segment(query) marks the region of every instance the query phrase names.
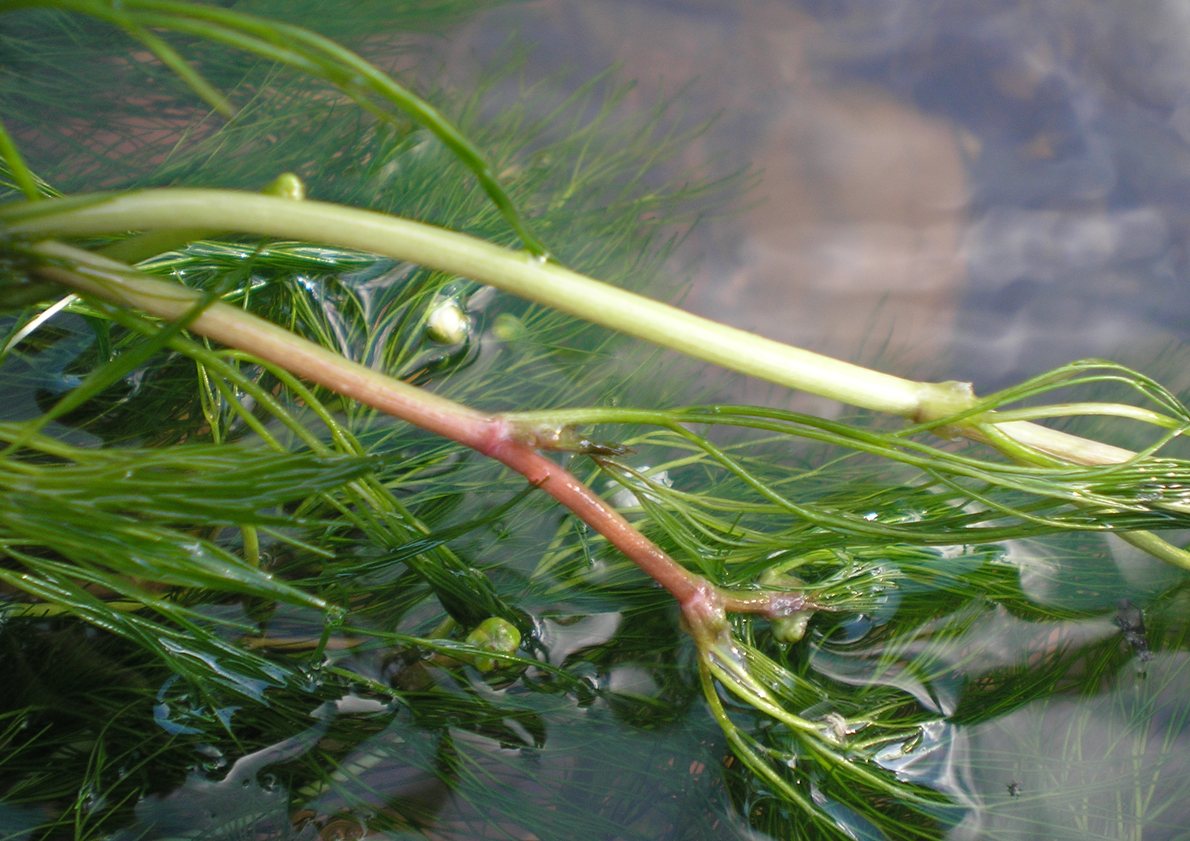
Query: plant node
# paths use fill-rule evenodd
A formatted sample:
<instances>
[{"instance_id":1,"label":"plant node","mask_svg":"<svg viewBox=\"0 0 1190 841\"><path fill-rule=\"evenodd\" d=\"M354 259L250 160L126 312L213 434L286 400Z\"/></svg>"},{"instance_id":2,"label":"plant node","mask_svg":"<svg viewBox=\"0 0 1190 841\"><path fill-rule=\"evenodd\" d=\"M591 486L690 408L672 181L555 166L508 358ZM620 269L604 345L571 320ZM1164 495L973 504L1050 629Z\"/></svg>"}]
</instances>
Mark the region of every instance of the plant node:
<instances>
[{"instance_id":1,"label":"plant node","mask_svg":"<svg viewBox=\"0 0 1190 841\"><path fill-rule=\"evenodd\" d=\"M969 382L957 381L946 381L937 383L930 383L920 399L917 409L910 418L917 423L926 423L961 413L969 409L976 401L973 384ZM934 430L940 434L947 434L942 430Z\"/></svg>"},{"instance_id":2,"label":"plant node","mask_svg":"<svg viewBox=\"0 0 1190 841\"><path fill-rule=\"evenodd\" d=\"M719 589L704 579L698 578L696 583L684 598L679 599L682 616L688 631L704 654L714 646L731 644L731 635L723 595Z\"/></svg>"},{"instance_id":3,"label":"plant node","mask_svg":"<svg viewBox=\"0 0 1190 841\"><path fill-rule=\"evenodd\" d=\"M560 451L588 455L599 461L600 459L626 455L632 452L631 448L613 443L594 441L577 431L573 425L552 423L510 421L511 436L538 450Z\"/></svg>"}]
</instances>

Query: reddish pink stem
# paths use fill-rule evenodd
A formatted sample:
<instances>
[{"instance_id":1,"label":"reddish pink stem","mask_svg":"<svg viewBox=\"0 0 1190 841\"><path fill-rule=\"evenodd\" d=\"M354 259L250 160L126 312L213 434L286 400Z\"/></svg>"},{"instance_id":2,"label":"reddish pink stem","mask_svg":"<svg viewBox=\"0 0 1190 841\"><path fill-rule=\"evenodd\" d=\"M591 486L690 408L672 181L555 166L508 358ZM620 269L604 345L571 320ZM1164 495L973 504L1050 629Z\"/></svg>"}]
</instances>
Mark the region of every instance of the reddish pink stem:
<instances>
[{"instance_id":1,"label":"reddish pink stem","mask_svg":"<svg viewBox=\"0 0 1190 841\"><path fill-rule=\"evenodd\" d=\"M491 440L474 448L481 453L497 460L524 476L532 483L551 496L609 541L644 572L673 595L693 629L722 621L724 611L761 613L775 618L791 614L806 607L806 598L800 594L759 591L744 593L724 591L684 567L639 531L618 512L570 472L528 444L514 437L503 418L496 417L492 419Z\"/></svg>"},{"instance_id":2,"label":"reddish pink stem","mask_svg":"<svg viewBox=\"0 0 1190 841\"><path fill-rule=\"evenodd\" d=\"M493 458L524 476L533 484L551 496L605 538L675 597L684 609L689 602L703 598L706 582L702 577L686 569L634 527L619 513L570 472L528 444L514 437L508 424L499 416L491 419L488 440L470 445L483 455Z\"/></svg>"},{"instance_id":3,"label":"reddish pink stem","mask_svg":"<svg viewBox=\"0 0 1190 841\"><path fill-rule=\"evenodd\" d=\"M190 321L187 329L258 356L337 393L469 447L508 466L542 489L601 535L676 598L694 633L705 633L723 624L725 611L762 613L774 617L787 615L807 605L802 595L770 592L736 593L725 592L677 562L570 472L538 451L533 442L520 438L502 416L485 414L365 367L242 310L214 302ZM56 243L43 243L38 247L53 257L71 262L71 269L55 265L39 268L40 273L66 285L171 320L190 314L199 297L193 290L146 277L118 263Z\"/></svg>"}]
</instances>

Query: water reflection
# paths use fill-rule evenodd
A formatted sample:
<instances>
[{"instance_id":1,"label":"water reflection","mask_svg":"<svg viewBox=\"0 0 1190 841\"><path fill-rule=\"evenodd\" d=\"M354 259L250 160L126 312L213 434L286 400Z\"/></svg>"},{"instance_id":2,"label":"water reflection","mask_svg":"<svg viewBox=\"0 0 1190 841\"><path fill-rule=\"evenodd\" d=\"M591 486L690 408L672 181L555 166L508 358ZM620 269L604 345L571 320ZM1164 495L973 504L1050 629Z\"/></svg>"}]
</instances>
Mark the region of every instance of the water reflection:
<instances>
[{"instance_id":1,"label":"water reflection","mask_svg":"<svg viewBox=\"0 0 1190 841\"><path fill-rule=\"evenodd\" d=\"M1190 87L1184 51L1190 27L1183 5L1174 2L1059 4L1021 2L889 4L858 2L819 5L830 39L823 52L932 114L943 115L967 137L971 226L965 236L964 258L970 275L957 323L956 361L961 373L996 383L1080 356L1148 354L1163 340L1186 340L1190 298L1186 294L1185 211L1190 163L1186 126Z\"/></svg>"},{"instance_id":2,"label":"water reflection","mask_svg":"<svg viewBox=\"0 0 1190 841\"><path fill-rule=\"evenodd\" d=\"M738 213L703 227L695 246L703 263L700 276L682 304L700 313L827 353L874 358L890 352L909 365L921 364L943 349L964 270L959 256L968 190L960 138L948 122L870 84L840 76L837 67L815 56L813 45L830 34L810 11L785 2L644 2L629 0L590 4L556 0L534 4L528 19L512 11L475 29L479 44L519 26L532 45L534 60L575 69L580 77L615 62L636 83L629 102L645 110L664 96L677 94L686 121L716 120L679 159L663 166L666 176L685 180L698 173L717 175L750 167L758 181Z\"/></svg>"}]
</instances>

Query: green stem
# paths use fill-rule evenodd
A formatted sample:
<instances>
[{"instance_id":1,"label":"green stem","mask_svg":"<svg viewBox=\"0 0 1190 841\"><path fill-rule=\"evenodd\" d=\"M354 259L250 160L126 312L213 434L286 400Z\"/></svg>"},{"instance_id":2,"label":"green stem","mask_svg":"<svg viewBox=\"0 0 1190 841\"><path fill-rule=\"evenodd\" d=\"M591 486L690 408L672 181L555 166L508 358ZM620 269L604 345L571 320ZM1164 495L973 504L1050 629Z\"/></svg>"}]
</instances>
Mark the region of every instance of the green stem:
<instances>
[{"instance_id":1,"label":"green stem","mask_svg":"<svg viewBox=\"0 0 1190 841\"><path fill-rule=\"evenodd\" d=\"M0 160L4 161L16 187L25 195L27 200L31 202L37 201L43 197L32 171L28 167L4 125L0 120Z\"/></svg>"},{"instance_id":2,"label":"green stem","mask_svg":"<svg viewBox=\"0 0 1190 841\"><path fill-rule=\"evenodd\" d=\"M50 201L8 209L0 215L10 234L34 238L111 234L129 230L206 228L331 244L417 263L485 283L567 313L736 371L868 409L908 417L941 417L958 411L972 400L969 390L952 383L921 383L878 372L758 336L597 281L553 263L448 230L379 213L314 201L293 202L251 193L218 190L166 189L116 195L80 197L60 205Z\"/></svg>"},{"instance_id":3,"label":"green stem","mask_svg":"<svg viewBox=\"0 0 1190 841\"><path fill-rule=\"evenodd\" d=\"M1135 406L1113 403L1079 402L1031 407L995 412L995 418L998 425L1013 421L1090 416L1118 417L1173 430L1186 428L1185 422L1161 413Z\"/></svg>"},{"instance_id":4,"label":"green stem","mask_svg":"<svg viewBox=\"0 0 1190 841\"><path fill-rule=\"evenodd\" d=\"M1145 531L1119 532L1121 539L1139 549L1161 560L1186 570L1190 570L1190 551L1178 547L1150 532Z\"/></svg>"},{"instance_id":5,"label":"green stem","mask_svg":"<svg viewBox=\"0 0 1190 841\"><path fill-rule=\"evenodd\" d=\"M1124 463L1136 458L1137 454L1130 450L1103 443L1024 421L992 422L998 418L995 413L988 413L981 421L962 428L961 432L967 437L988 443L1020 462L1054 464L1061 462L1092 466Z\"/></svg>"},{"instance_id":6,"label":"green stem","mask_svg":"<svg viewBox=\"0 0 1190 841\"><path fill-rule=\"evenodd\" d=\"M1114 464L1135 458L1134 452L1018 420L999 424L994 412L981 411L968 383L912 381L776 342L687 312L595 280L538 257L430 225L375 212L309 200L298 202L267 195L227 190L159 189L121 194L95 194L15 205L0 209L0 221L9 235L37 238L110 234L131 230L181 231L202 228L325 243L412 262L482 282L581 318L739 372L862 408L928 422L956 415L963 419L949 431L993 444L1015 458L1031 461L1048 456L1080 464Z\"/></svg>"}]
</instances>

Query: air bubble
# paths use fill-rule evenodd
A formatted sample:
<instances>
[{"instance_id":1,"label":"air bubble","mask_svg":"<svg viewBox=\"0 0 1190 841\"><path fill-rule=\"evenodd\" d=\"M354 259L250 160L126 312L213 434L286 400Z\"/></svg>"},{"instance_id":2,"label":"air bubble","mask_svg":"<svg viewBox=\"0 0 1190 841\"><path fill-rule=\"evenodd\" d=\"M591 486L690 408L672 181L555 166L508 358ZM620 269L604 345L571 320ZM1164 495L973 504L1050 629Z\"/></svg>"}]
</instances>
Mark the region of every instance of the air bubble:
<instances>
[{"instance_id":1,"label":"air bubble","mask_svg":"<svg viewBox=\"0 0 1190 841\"><path fill-rule=\"evenodd\" d=\"M472 327L471 319L455 297L440 299L431 309L426 320L426 333L431 340L439 344L448 345L458 345L467 340L471 333Z\"/></svg>"}]
</instances>

